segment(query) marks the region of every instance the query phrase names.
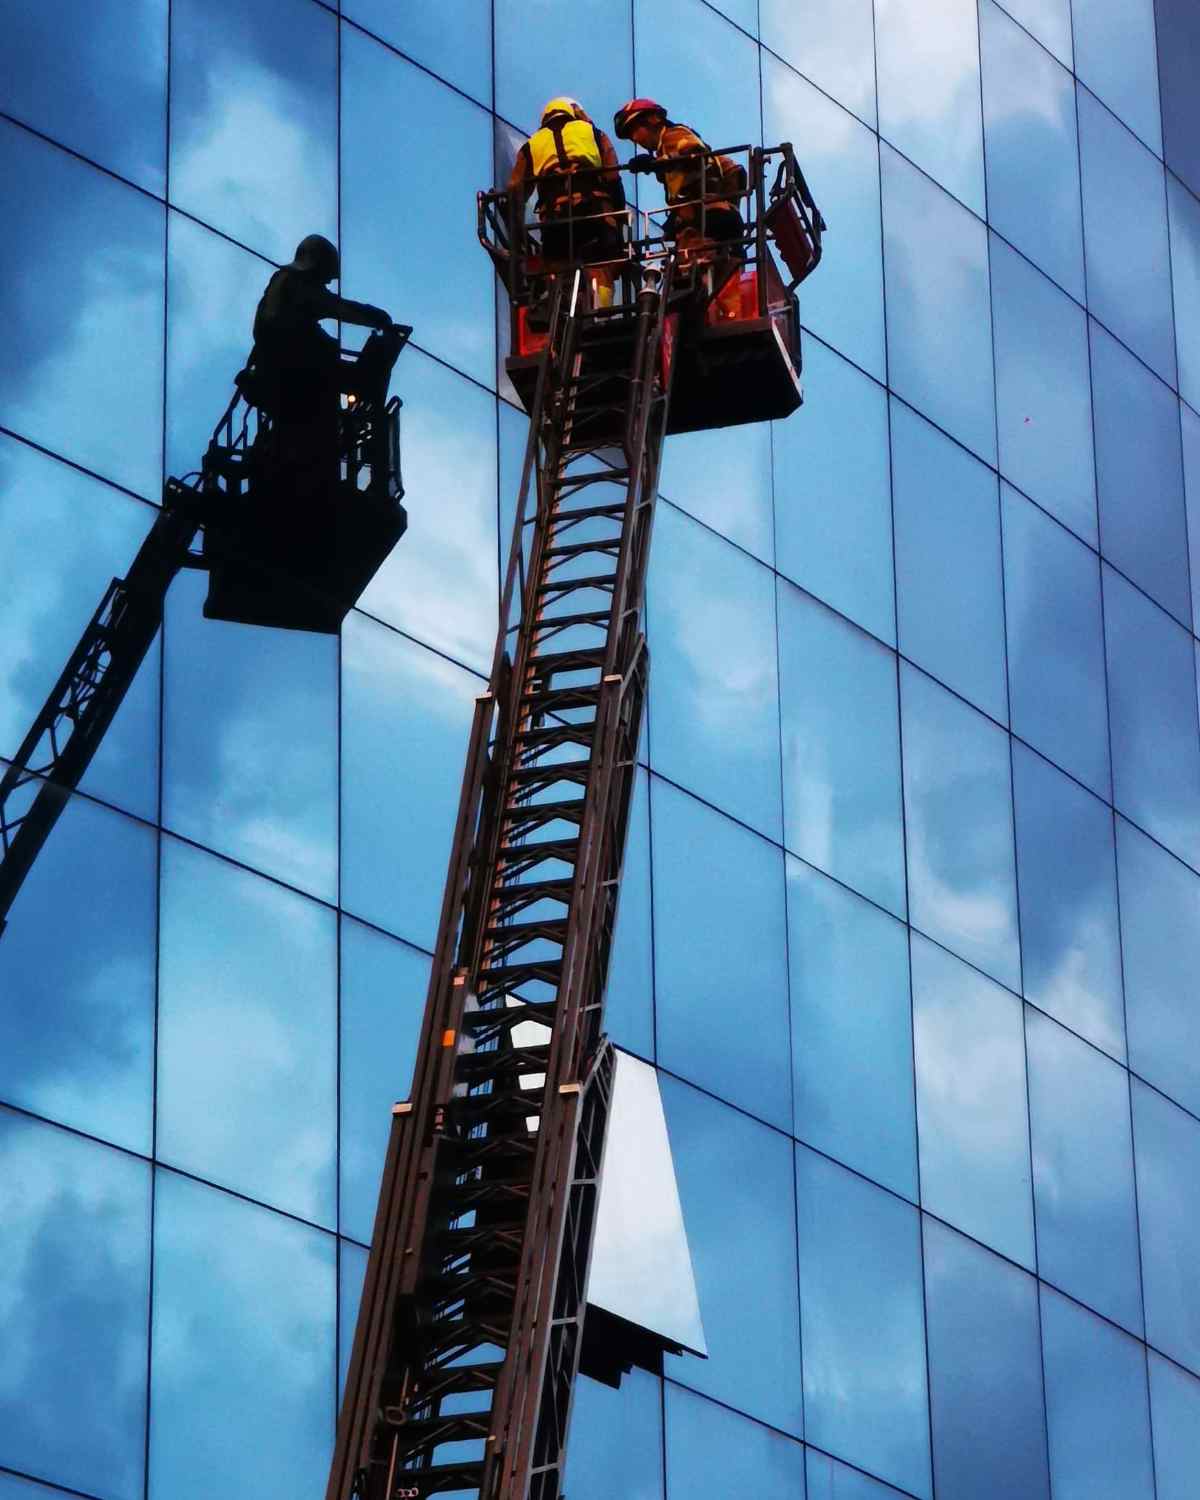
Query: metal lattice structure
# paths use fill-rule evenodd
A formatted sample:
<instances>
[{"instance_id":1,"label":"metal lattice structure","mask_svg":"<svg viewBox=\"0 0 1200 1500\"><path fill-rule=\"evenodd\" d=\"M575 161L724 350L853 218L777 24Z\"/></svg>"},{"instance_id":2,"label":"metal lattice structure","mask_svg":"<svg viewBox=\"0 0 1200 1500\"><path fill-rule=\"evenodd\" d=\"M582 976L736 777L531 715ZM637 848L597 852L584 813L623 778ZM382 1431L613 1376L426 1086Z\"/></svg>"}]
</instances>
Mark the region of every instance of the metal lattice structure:
<instances>
[{"instance_id":1,"label":"metal lattice structure","mask_svg":"<svg viewBox=\"0 0 1200 1500\"><path fill-rule=\"evenodd\" d=\"M490 688L477 702L412 1096L395 1114L328 1495L329 1500L393 1500L452 1492L502 1500L552 1500L559 1495L572 1390L579 1359L587 1268L613 1064L601 1036L601 1014L648 669L641 617L649 540L669 394L662 344L671 270L669 261L627 304L603 310L581 306L581 277L559 278L537 390Z\"/></svg>"}]
</instances>

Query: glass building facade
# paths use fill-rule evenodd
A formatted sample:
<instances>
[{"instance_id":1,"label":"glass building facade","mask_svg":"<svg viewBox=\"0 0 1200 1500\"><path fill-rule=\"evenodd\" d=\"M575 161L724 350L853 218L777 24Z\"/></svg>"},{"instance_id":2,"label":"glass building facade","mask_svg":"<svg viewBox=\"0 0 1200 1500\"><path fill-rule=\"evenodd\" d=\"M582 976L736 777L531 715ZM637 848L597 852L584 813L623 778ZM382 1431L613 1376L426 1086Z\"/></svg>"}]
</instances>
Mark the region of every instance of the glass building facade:
<instances>
[{"instance_id":1,"label":"glass building facade","mask_svg":"<svg viewBox=\"0 0 1200 1500\"><path fill-rule=\"evenodd\" d=\"M791 139L829 224L824 265L803 290L807 405L788 422L668 440L648 600L653 682L608 1011L614 1039L659 1068L711 1357L578 1392L569 1500L675 1500L709 1493L769 1500L1193 1500L1200 1491L1200 173L1200 10L1186 0L357 0L0 0L0 200L9 245L0 364L0 756L12 754L112 575L123 573L152 520L164 473L194 470L245 353L261 286L306 232L340 242L346 294L386 306L417 330L398 367L410 530L335 640L203 621L201 576L175 582L161 638L13 910L0 958L0 1500L195 1500L223 1494L317 1500L323 1491L392 1101L407 1090L472 703L491 657L498 578L527 426L501 373L506 315L474 231L474 190L502 179L547 95L572 91L601 119L633 93L656 95L715 144Z\"/></svg>"}]
</instances>

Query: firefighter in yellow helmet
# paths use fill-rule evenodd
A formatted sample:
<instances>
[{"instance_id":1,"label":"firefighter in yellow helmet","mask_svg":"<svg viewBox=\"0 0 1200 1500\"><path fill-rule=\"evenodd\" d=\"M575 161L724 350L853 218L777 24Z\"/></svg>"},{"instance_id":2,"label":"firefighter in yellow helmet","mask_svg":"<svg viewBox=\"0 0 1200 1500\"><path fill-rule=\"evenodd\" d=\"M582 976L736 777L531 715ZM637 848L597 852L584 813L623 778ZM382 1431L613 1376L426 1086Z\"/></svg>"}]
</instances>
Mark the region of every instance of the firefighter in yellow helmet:
<instances>
[{"instance_id":1,"label":"firefighter in yellow helmet","mask_svg":"<svg viewBox=\"0 0 1200 1500\"><path fill-rule=\"evenodd\" d=\"M718 317L737 317L740 312L739 270L744 257L744 224L737 203L747 184L743 168L730 158L713 153L692 127L670 120L664 106L649 98L630 99L613 117L617 138L631 141L647 154L634 157L628 165L635 171L652 171L663 185L670 213L664 227L679 248L681 265L691 260L713 263L714 300ZM706 160L690 164L685 158L708 155Z\"/></svg>"},{"instance_id":2,"label":"firefighter in yellow helmet","mask_svg":"<svg viewBox=\"0 0 1200 1500\"><path fill-rule=\"evenodd\" d=\"M549 267L580 262L594 265L590 273L601 307L612 303L613 275L612 266L594 263L618 260L623 252L620 215L626 205L613 142L593 122L577 100L562 95L549 100L542 113L540 127L520 148L508 185L520 208L536 190L543 256Z\"/></svg>"}]
</instances>

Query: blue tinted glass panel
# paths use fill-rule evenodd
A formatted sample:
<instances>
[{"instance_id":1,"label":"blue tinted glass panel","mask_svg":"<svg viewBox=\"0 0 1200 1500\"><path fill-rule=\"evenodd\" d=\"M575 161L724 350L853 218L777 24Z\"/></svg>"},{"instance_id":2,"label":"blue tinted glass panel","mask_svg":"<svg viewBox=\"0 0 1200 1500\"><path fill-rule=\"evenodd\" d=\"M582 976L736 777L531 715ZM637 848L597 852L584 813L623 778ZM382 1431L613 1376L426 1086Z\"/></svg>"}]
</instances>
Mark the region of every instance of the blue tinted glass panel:
<instances>
[{"instance_id":1,"label":"blue tinted glass panel","mask_svg":"<svg viewBox=\"0 0 1200 1500\"><path fill-rule=\"evenodd\" d=\"M1024 988L1026 998L1119 1061L1125 1059L1125 1044L1112 811L1039 756L1014 743L1014 789Z\"/></svg>"},{"instance_id":2,"label":"blue tinted glass panel","mask_svg":"<svg viewBox=\"0 0 1200 1500\"><path fill-rule=\"evenodd\" d=\"M1005 9L1067 67L1072 66L1073 54L1071 0L1006 0Z\"/></svg>"},{"instance_id":3,"label":"blue tinted glass panel","mask_svg":"<svg viewBox=\"0 0 1200 1500\"><path fill-rule=\"evenodd\" d=\"M912 945L914 1024L922 1203L931 1212L1030 1268L1034 1263L1034 1230L1021 1001L915 933Z\"/></svg>"},{"instance_id":4,"label":"blue tinted glass panel","mask_svg":"<svg viewBox=\"0 0 1200 1500\"><path fill-rule=\"evenodd\" d=\"M1050 276L1079 300L1083 299L1084 277L1076 109L1072 77L1036 41L990 0L984 0L980 8L984 113L989 221L998 232L1032 258Z\"/></svg>"},{"instance_id":5,"label":"blue tinted glass panel","mask_svg":"<svg viewBox=\"0 0 1200 1500\"><path fill-rule=\"evenodd\" d=\"M1149 1353L1149 1370L1153 1428L1155 1466L1158 1500L1190 1500L1196 1475L1200 1470L1200 1382L1154 1353Z\"/></svg>"},{"instance_id":6,"label":"blue tinted glass panel","mask_svg":"<svg viewBox=\"0 0 1200 1500\"><path fill-rule=\"evenodd\" d=\"M1168 175L1167 183L1179 384L1180 394L1195 408L1200 408L1200 203L1174 176Z\"/></svg>"},{"instance_id":7,"label":"blue tinted glass panel","mask_svg":"<svg viewBox=\"0 0 1200 1500\"><path fill-rule=\"evenodd\" d=\"M1032 1277L929 1219L924 1220L924 1241L935 1481L937 1492L962 1500L994 1500L998 1496L1021 1496L1023 1500L1049 1500L1036 1284Z\"/></svg>"},{"instance_id":8,"label":"blue tinted glass panel","mask_svg":"<svg viewBox=\"0 0 1200 1500\"><path fill-rule=\"evenodd\" d=\"M163 770L163 821L174 831L331 902L337 895L337 640L328 636L298 631L248 629L243 625L203 619L202 610L208 579L201 573L187 573L172 587L164 635L166 664Z\"/></svg>"},{"instance_id":9,"label":"blue tinted glass panel","mask_svg":"<svg viewBox=\"0 0 1200 1500\"><path fill-rule=\"evenodd\" d=\"M779 593L786 843L792 851L901 916L905 910L895 659L891 652L799 591L781 583Z\"/></svg>"},{"instance_id":10,"label":"blue tinted glass panel","mask_svg":"<svg viewBox=\"0 0 1200 1500\"><path fill-rule=\"evenodd\" d=\"M125 575L157 512L10 438L0 435L0 553L4 560L4 585L0 593L0 634L5 645L0 658L0 757L14 755L114 577ZM156 644L149 652L81 784L82 789L152 820L158 796L159 651Z\"/></svg>"},{"instance_id":11,"label":"blue tinted glass panel","mask_svg":"<svg viewBox=\"0 0 1200 1500\"><path fill-rule=\"evenodd\" d=\"M274 266L173 211L168 217L167 431L166 455L168 471L178 476L193 471L199 464L213 428L232 395L234 375L246 364L252 342L252 327L257 304Z\"/></svg>"},{"instance_id":12,"label":"blue tinted glass panel","mask_svg":"<svg viewBox=\"0 0 1200 1500\"><path fill-rule=\"evenodd\" d=\"M495 383L493 270L469 228L475 192L490 185L493 175L491 123L485 112L372 40L346 28L342 53L342 171L341 224L345 257L343 273L347 295L383 306L398 320L414 325L416 342L485 384ZM422 149L417 142L436 139L437 149ZM409 360L406 355L400 370L401 391ZM441 413L444 423L455 413L453 405ZM436 491L425 491L427 505L433 502Z\"/></svg>"},{"instance_id":13,"label":"blue tinted glass panel","mask_svg":"<svg viewBox=\"0 0 1200 1500\"><path fill-rule=\"evenodd\" d=\"M288 261L301 237L315 232L337 241L337 22L324 8L295 0L175 0L171 7L170 182L172 202L278 263Z\"/></svg>"},{"instance_id":14,"label":"blue tinted glass panel","mask_svg":"<svg viewBox=\"0 0 1200 1500\"><path fill-rule=\"evenodd\" d=\"M492 6L489 0L445 0L436 7L397 6L385 0L342 0L342 11L411 58L488 105L492 98Z\"/></svg>"},{"instance_id":15,"label":"blue tinted glass panel","mask_svg":"<svg viewBox=\"0 0 1200 1500\"><path fill-rule=\"evenodd\" d=\"M365 1243L370 1241L380 1177L392 1122L391 1105L410 1096L412 1071L431 964L426 955L346 918L341 927L340 1087L340 1231Z\"/></svg>"},{"instance_id":16,"label":"blue tinted glass panel","mask_svg":"<svg viewBox=\"0 0 1200 1500\"><path fill-rule=\"evenodd\" d=\"M145 1162L5 1111L0 1111L0 1292L4 1304L5 1352L0 1378L0 1462L77 1489L122 1500L140 1500L142 1496L149 1294L150 1178ZM64 1441L64 1398L69 1391L70 1441Z\"/></svg>"},{"instance_id":17,"label":"blue tinted glass panel","mask_svg":"<svg viewBox=\"0 0 1200 1500\"><path fill-rule=\"evenodd\" d=\"M338 1245L338 1394L339 1406L343 1394L353 1347L359 1306L367 1267L368 1253L366 1249L347 1240L339 1240Z\"/></svg>"},{"instance_id":18,"label":"blue tinted glass panel","mask_svg":"<svg viewBox=\"0 0 1200 1500\"><path fill-rule=\"evenodd\" d=\"M873 7L869 0L814 0L801 8L789 0L759 0L761 42L780 55L834 98L872 125L876 123L876 94Z\"/></svg>"},{"instance_id":19,"label":"blue tinted glass panel","mask_svg":"<svg viewBox=\"0 0 1200 1500\"><path fill-rule=\"evenodd\" d=\"M806 1448L807 1500L897 1500L900 1492L811 1448Z\"/></svg>"},{"instance_id":20,"label":"blue tinted glass panel","mask_svg":"<svg viewBox=\"0 0 1200 1500\"><path fill-rule=\"evenodd\" d=\"M685 1496L702 1494L712 1488L714 1454L718 1454L723 1484L728 1485L731 1493L756 1496L756 1500L805 1500L804 1448L799 1443L668 1382L666 1389L666 1442L668 1494Z\"/></svg>"},{"instance_id":21,"label":"blue tinted glass panel","mask_svg":"<svg viewBox=\"0 0 1200 1500\"><path fill-rule=\"evenodd\" d=\"M0 209L9 245L9 272L0 306L7 331L7 357L0 373L0 400L5 426L145 496L156 497L161 484L164 278L162 205L10 124L0 120ZM94 244L103 226L103 253L80 255L80 247ZM121 380L112 379L113 363L120 358Z\"/></svg>"},{"instance_id":22,"label":"blue tinted glass panel","mask_svg":"<svg viewBox=\"0 0 1200 1500\"><path fill-rule=\"evenodd\" d=\"M911 920L916 926L1013 989L1019 988L1020 973L1008 738L1004 732L917 671L903 664L901 670L904 747L904 779Z\"/></svg>"},{"instance_id":23,"label":"blue tinted glass panel","mask_svg":"<svg viewBox=\"0 0 1200 1500\"><path fill-rule=\"evenodd\" d=\"M828 223L855 248L853 255L830 254L800 294L803 323L881 381L885 374L883 283L879 205L879 147L872 132L794 72L766 53L762 54L764 137L771 144L788 139L797 144L799 159L815 199Z\"/></svg>"},{"instance_id":24,"label":"blue tinted glass panel","mask_svg":"<svg viewBox=\"0 0 1200 1500\"><path fill-rule=\"evenodd\" d=\"M1050 1467L1055 1500L1154 1500L1155 1490L1144 1348L1131 1338L1045 1287L1041 1297Z\"/></svg>"},{"instance_id":25,"label":"blue tinted glass panel","mask_svg":"<svg viewBox=\"0 0 1200 1500\"><path fill-rule=\"evenodd\" d=\"M617 1390L580 1375L575 1382L564 1489L575 1500L609 1500L616 1494L626 1500L661 1500L663 1489L662 1382L637 1367L623 1376Z\"/></svg>"},{"instance_id":26,"label":"blue tinted glass panel","mask_svg":"<svg viewBox=\"0 0 1200 1500\"><path fill-rule=\"evenodd\" d=\"M1122 819L1117 820L1117 839L1121 900L1121 931L1125 978L1130 1068L1192 1111L1200 1115L1200 1008L1196 1001L1196 976L1200 969L1200 877Z\"/></svg>"},{"instance_id":27,"label":"blue tinted glass panel","mask_svg":"<svg viewBox=\"0 0 1200 1500\"><path fill-rule=\"evenodd\" d=\"M771 426L766 422L676 436L664 447L660 491L693 516L769 564L773 561L772 512Z\"/></svg>"},{"instance_id":28,"label":"blue tinted glass panel","mask_svg":"<svg viewBox=\"0 0 1200 1500\"><path fill-rule=\"evenodd\" d=\"M655 989L658 1056L663 1066L786 1130L791 1124L791 1092L788 1061L787 944L782 850L658 779L653 788L654 920Z\"/></svg>"},{"instance_id":29,"label":"blue tinted glass panel","mask_svg":"<svg viewBox=\"0 0 1200 1500\"><path fill-rule=\"evenodd\" d=\"M621 1047L651 1060L654 1056L654 989L652 947L649 778L640 768L636 776L622 870L616 929L610 958L605 1003L605 1029L612 1040Z\"/></svg>"},{"instance_id":30,"label":"blue tinted glass panel","mask_svg":"<svg viewBox=\"0 0 1200 1500\"><path fill-rule=\"evenodd\" d=\"M903 926L888 914L796 860L788 858L789 951L796 1134L807 1143L914 1201L917 1193L911 1011L907 938Z\"/></svg>"},{"instance_id":31,"label":"blue tinted glass panel","mask_svg":"<svg viewBox=\"0 0 1200 1500\"><path fill-rule=\"evenodd\" d=\"M805 349L807 384L803 418L774 424L776 565L791 579L889 644L895 641L894 573L887 409L884 389L823 345L810 338Z\"/></svg>"},{"instance_id":32,"label":"blue tinted glass panel","mask_svg":"<svg viewBox=\"0 0 1200 1500\"><path fill-rule=\"evenodd\" d=\"M335 1241L328 1235L169 1172L159 1172L156 1190L150 1496L155 1500L209 1500L212 1495L277 1491L311 1500L320 1494L332 1449L336 1361L335 1338L336 1300ZM219 1434L219 1440L198 1441L198 1433Z\"/></svg>"},{"instance_id":33,"label":"blue tinted glass panel","mask_svg":"<svg viewBox=\"0 0 1200 1500\"><path fill-rule=\"evenodd\" d=\"M997 380L997 406L1000 466L1004 475L1084 539L1096 543L1096 497L1087 324L1082 310L994 235L990 238Z\"/></svg>"},{"instance_id":34,"label":"blue tinted glass panel","mask_svg":"<svg viewBox=\"0 0 1200 1500\"><path fill-rule=\"evenodd\" d=\"M486 684L439 656L356 613L348 617L342 634L342 905L352 911L430 950L433 946L461 781L461 770L476 696Z\"/></svg>"},{"instance_id":35,"label":"blue tinted glass panel","mask_svg":"<svg viewBox=\"0 0 1200 1500\"><path fill-rule=\"evenodd\" d=\"M1186 405L1180 406L1183 441L1183 459L1188 518L1189 554L1189 569L1191 581L1193 629L1200 627L1200 417Z\"/></svg>"},{"instance_id":36,"label":"blue tinted glass panel","mask_svg":"<svg viewBox=\"0 0 1200 1500\"><path fill-rule=\"evenodd\" d=\"M984 177L977 9L969 0L939 0L932 11L927 0L877 0L875 9L880 134L978 214L984 213Z\"/></svg>"},{"instance_id":37,"label":"blue tinted glass panel","mask_svg":"<svg viewBox=\"0 0 1200 1500\"><path fill-rule=\"evenodd\" d=\"M477 386L415 349L403 354L393 385L404 401L402 455L409 529L360 598L361 609L480 672L490 671L498 619L496 406L493 398ZM447 469L447 456L453 454L453 471Z\"/></svg>"},{"instance_id":38,"label":"blue tinted glass panel","mask_svg":"<svg viewBox=\"0 0 1200 1500\"><path fill-rule=\"evenodd\" d=\"M1156 0L1155 7L1159 46L1159 71L1166 161L1196 192L1200 192L1200 118L1195 87L1196 61L1200 51L1200 13L1190 0Z\"/></svg>"},{"instance_id":39,"label":"blue tinted glass panel","mask_svg":"<svg viewBox=\"0 0 1200 1500\"><path fill-rule=\"evenodd\" d=\"M333 913L301 896L170 839L163 850L158 1081L158 1153L165 1160L308 1219L334 1223L336 1048L336 939Z\"/></svg>"},{"instance_id":40,"label":"blue tinted glass panel","mask_svg":"<svg viewBox=\"0 0 1200 1500\"><path fill-rule=\"evenodd\" d=\"M1088 300L1091 311L1166 380L1174 382L1175 373L1166 203L1161 163L1082 87L1078 96ZM1113 219L1113 204L1121 204L1119 233Z\"/></svg>"},{"instance_id":41,"label":"blue tinted glass panel","mask_svg":"<svg viewBox=\"0 0 1200 1500\"><path fill-rule=\"evenodd\" d=\"M1099 566L1095 554L1008 486L1002 486L1002 501L1009 684L1012 729L1105 798L1111 790L1107 721L1107 704Z\"/></svg>"},{"instance_id":42,"label":"blue tinted glass panel","mask_svg":"<svg viewBox=\"0 0 1200 1500\"><path fill-rule=\"evenodd\" d=\"M50 1487L34 1481L18 1477L13 1474L0 1472L0 1500L53 1500L57 1497L69 1497L69 1492Z\"/></svg>"},{"instance_id":43,"label":"blue tinted glass panel","mask_svg":"<svg viewBox=\"0 0 1200 1500\"><path fill-rule=\"evenodd\" d=\"M995 402L986 228L891 149L882 150L883 212L888 319L889 378L895 391L987 461L996 462Z\"/></svg>"},{"instance_id":44,"label":"blue tinted glass panel","mask_svg":"<svg viewBox=\"0 0 1200 1500\"><path fill-rule=\"evenodd\" d=\"M1148 1342L1200 1374L1200 1284L1194 1270L1200 1259L1200 1123L1136 1079L1133 1083L1133 1112L1147 1335Z\"/></svg>"},{"instance_id":45,"label":"blue tinted glass panel","mask_svg":"<svg viewBox=\"0 0 1200 1500\"><path fill-rule=\"evenodd\" d=\"M611 134L611 109L634 94L632 0L582 0L566 8L555 0L494 0L496 111L526 131L536 127L544 104L566 80L578 79L587 86L581 101L599 125ZM639 80L643 89L658 90L659 80L646 77Z\"/></svg>"},{"instance_id":46,"label":"blue tinted glass panel","mask_svg":"<svg viewBox=\"0 0 1200 1500\"><path fill-rule=\"evenodd\" d=\"M1117 807L1169 848L1194 865L1200 864L1200 756L1194 691L1195 664L1190 635L1107 567L1103 574L1115 802Z\"/></svg>"},{"instance_id":47,"label":"blue tinted glass panel","mask_svg":"<svg viewBox=\"0 0 1200 1500\"><path fill-rule=\"evenodd\" d=\"M1154 0L1072 0L1076 71L1079 78L1153 150L1161 153L1162 142Z\"/></svg>"},{"instance_id":48,"label":"blue tinted glass panel","mask_svg":"<svg viewBox=\"0 0 1200 1500\"><path fill-rule=\"evenodd\" d=\"M76 796L67 806L10 911L0 950L0 992L11 1002L0 1008L0 1098L145 1154L151 1144L155 986L156 840L153 831Z\"/></svg>"},{"instance_id":49,"label":"blue tinted glass panel","mask_svg":"<svg viewBox=\"0 0 1200 1500\"><path fill-rule=\"evenodd\" d=\"M635 67L638 93L666 101L671 118L689 123L713 149L759 141L760 101L757 46L702 0L634 0ZM747 9L746 0L734 0L719 7L731 15ZM610 6L607 14L619 25L624 5ZM637 149L622 142L623 152Z\"/></svg>"},{"instance_id":50,"label":"blue tinted glass panel","mask_svg":"<svg viewBox=\"0 0 1200 1500\"><path fill-rule=\"evenodd\" d=\"M771 573L668 505L658 513L648 589L648 633L655 663L650 702L650 740L654 768L774 839L779 837L781 823L776 625Z\"/></svg>"},{"instance_id":51,"label":"blue tinted glass panel","mask_svg":"<svg viewBox=\"0 0 1200 1500\"><path fill-rule=\"evenodd\" d=\"M806 1434L811 1442L924 1498L930 1494L930 1465L919 1219L915 1209L802 1147L797 1151L797 1193Z\"/></svg>"},{"instance_id":52,"label":"blue tinted glass panel","mask_svg":"<svg viewBox=\"0 0 1200 1500\"><path fill-rule=\"evenodd\" d=\"M5 46L0 61L0 102L5 111L159 195L165 188L167 29L168 0L67 0L53 7L5 5Z\"/></svg>"},{"instance_id":53,"label":"blue tinted glass panel","mask_svg":"<svg viewBox=\"0 0 1200 1500\"><path fill-rule=\"evenodd\" d=\"M1106 558L1186 625L1191 623L1179 409L1175 395L1109 335L1092 323L1092 353L1096 419L1096 460L1101 550Z\"/></svg>"},{"instance_id":54,"label":"blue tinted glass panel","mask_svg":"<svg viewBox=\"0 0 1200 1500\"><path fill-rule=\"evenodd\" d=\"M660 1081L709 1358L667 1356L665 1364L671 1378L792 1434L801 1434L802 1412L791 1145L788 1138L664 1075Z\"/></svg>"},{"instance_id":55,"label":"blue tinted glass panel","mask_svg":"<svg viewBox=\"0 0 1200 1500\"><path fill-rule=\"evenodd\" d=\"M1026 1014L1033 1161L1040 1275L1084 1303L1139 1335L1142 1331L1141 1292L1127 1074L1122 1068L1052 1021L1029 1009Z\"/></svg>"},{"instance_id":56,"label":"blue tinted glass panel","mask_svg":"<svg viewBox=\"0 0 1200 1500\"><path fill-rule=\"evenodd\" d=\"M1006 722L1008 714L1004 651L1004 613L997 476L901 403L891 402L899 650L993 717Z\"/></svg>"}]
</instances>

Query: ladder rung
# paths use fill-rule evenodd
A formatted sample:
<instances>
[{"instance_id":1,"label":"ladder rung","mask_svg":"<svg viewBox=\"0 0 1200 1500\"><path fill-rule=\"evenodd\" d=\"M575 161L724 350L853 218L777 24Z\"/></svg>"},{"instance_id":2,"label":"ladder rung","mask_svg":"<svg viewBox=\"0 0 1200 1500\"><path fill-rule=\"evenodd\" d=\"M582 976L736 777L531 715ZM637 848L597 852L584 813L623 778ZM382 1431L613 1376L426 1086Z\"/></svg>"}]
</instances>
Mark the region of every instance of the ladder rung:
<instances>
[{"instance_id":1,"label":"ladder rung","mask_svg":"<svg viewBox=\"0 0 1200 1500\"><path fill-rule=\"evenodd\" d=\"M590 759L558 762L538 761L525 766L514 767L509 771L508 781L515 786L525 788L532 784L542 783L549 785L557 781L569 781L582 785L588 781L592 767Z\"/></svg>"},{"instance_id":2,"label":"ladder rung","mask_svg":"<svg viewBox=\"0 0 1200 1500\"><path fill-rule=\"evenodd\" d=\"M579 824L582 820L586 799L581 797L551 802L540 802L526 801L511 805L505 809L502 819L505 824L515 822L541 824L562 820Z\"/></svg>"},{"instance_id":3,"label":"ladder rung","mask_svg":"<svg viewBox=\"0 0 1200 1500\"><path fill-rule=\"evenodd\" d=\"M579 839L554 839L521 844L507 845L500 850L498 862L501 866L515 864L526 866L531 863L538 863L550 859L573 862L578 855Z\"/></svg>"},{"instance_id":4,"label":"ladder rung","mask_svg":"<svg viewBox=\"0 0 1200 1500\"><path fill-rule=\"evenodd\" d=\"M538 594L556 593L593 588L603 588L611 590L615 586L616 574L591 575L559 580L543 580L538 587Z\"/></svg>"},{"instance_id":5,"label":"ladder rung","mask_svg":"<svg viewBox=\"0 0 1200 1500\"><path fill-rule=\"evenodd\" d=\"M534 629L538 631L563 629L581 625L607 625L611 616L609 610L600 610L575 613L561 616L541 616L535 623Z\"/></svg>"}]
</instances>

